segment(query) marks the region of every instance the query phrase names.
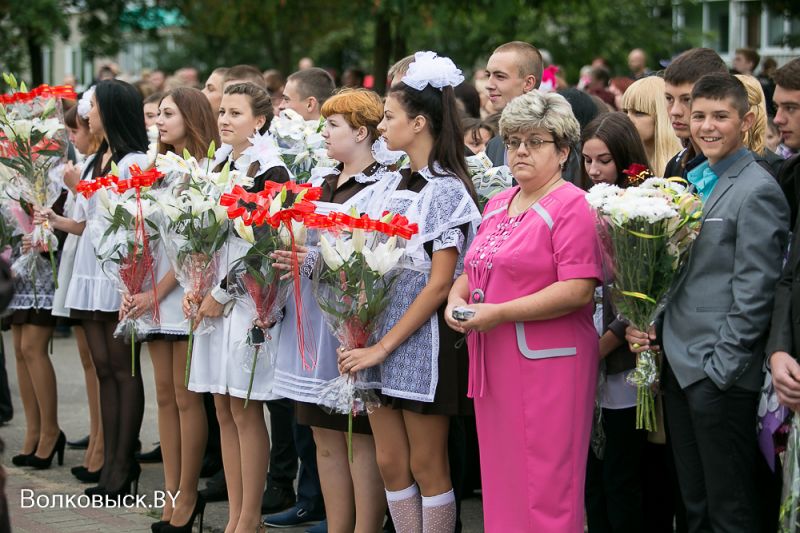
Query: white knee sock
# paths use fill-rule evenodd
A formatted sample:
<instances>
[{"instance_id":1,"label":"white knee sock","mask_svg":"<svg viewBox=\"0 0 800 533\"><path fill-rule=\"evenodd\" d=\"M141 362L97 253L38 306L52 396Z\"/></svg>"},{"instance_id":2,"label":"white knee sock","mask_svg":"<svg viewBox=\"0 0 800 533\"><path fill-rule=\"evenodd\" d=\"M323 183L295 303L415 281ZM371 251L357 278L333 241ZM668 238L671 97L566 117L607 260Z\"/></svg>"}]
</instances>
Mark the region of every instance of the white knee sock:
<instances>
[{"instance_id":1,"label":"white knee sock","mask_svg":"<svg viewBox=\"0 0 800 533\"><path fill-rule=\"evenodd\" d=\"M456 515L456 503L453 489L445 493L429 497L422 496L422 520L424 533L453 533L455 529Z\"/></svg>"},{"instance_id":2,"label":"white knee sock","mask_svg":"<svg viewBox=\"0 0 800 533\"><path fill-rule=\"evenodd\" d=\"M387 502L397 533L422 533L422 505L419 490L416 484L413 484L409 487L399 491L392 491L386 490Z\"/></svg>"}]
</instances>

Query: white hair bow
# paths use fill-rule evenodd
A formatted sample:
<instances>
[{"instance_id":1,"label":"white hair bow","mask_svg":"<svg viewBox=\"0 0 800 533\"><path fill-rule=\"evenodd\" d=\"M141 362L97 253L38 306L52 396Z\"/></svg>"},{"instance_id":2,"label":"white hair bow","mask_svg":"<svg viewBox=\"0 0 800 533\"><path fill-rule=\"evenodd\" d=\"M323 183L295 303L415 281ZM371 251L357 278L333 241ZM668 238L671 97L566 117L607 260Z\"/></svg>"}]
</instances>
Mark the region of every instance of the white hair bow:
<instances>
[{"instance_id":1,"label":"white hair bow","mask_svg":"<svg viewBox=\"0 0 800 533\"><path fill-rule=\"evenodd\" d=\"M91 101L93 96L95 92L95 86L92 86L84 92L79 101L77 105L77 113L81 118L86 119L91 109Z\"/></svg>"},{"instance_id":2,"label":"white hair bow","mask_svg":"<svg viewBox=\"0 0 800 533\"><path fill-rule=\"evenodd\" d=\"M430 85L441 90L444 86L450 86L454 87L463 82L465 78L450 58L438 56L435 52L429 51L415 53L414 62L411 63L406 74L402 79L403 83L417 90L423 90L426 85Z\"/></svg>"}]
</instances>

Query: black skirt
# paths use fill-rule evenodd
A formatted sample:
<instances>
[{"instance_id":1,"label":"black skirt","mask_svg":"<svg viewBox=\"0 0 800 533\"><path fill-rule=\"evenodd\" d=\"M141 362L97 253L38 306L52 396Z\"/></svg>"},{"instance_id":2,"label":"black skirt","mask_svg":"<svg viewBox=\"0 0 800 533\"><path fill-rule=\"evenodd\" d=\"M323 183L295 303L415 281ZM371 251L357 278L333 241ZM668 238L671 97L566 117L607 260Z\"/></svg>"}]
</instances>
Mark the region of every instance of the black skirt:
<instances>
[{"instance_id":1,"label":"black skirt","mask_svg":"<svg viewBox=\"0 0 800 533\"><path fill-rule=\"evenodd\" d=\"M70 312L70 319L82 321L109 322L119 322L119 313L116 311L111 312L97 311L91 311L71 309Z\"/></svg>"},{"instance_id":2,"label":"black skirt","mask_svg":"<svg viewBox=\"0 0 800 533\"><path fill-rule=\"evenodd\" d=\"M6 330L15 325L32 325L44 327L55 327L58 321L58 317L53 316L50 309L39 309L29 308L15 310L9 315L3 318L2 322L3 330Z\"/></svg>"},{"instance_id":3,"label":"black skirt","mask_svg":"<svg viewBox=\"0 0 800 533\"><path fill-rule=\"evenodd\" d=\"M348 432L348 416L343 414L335 413L329 413L324 409L318 405L310 403L300 402L295 402L295 414L298 424L344 432ZM371 427L367 416L363 415L353 417L353 433L368 435L372 435Z\"/></svg>"}]
</instances>

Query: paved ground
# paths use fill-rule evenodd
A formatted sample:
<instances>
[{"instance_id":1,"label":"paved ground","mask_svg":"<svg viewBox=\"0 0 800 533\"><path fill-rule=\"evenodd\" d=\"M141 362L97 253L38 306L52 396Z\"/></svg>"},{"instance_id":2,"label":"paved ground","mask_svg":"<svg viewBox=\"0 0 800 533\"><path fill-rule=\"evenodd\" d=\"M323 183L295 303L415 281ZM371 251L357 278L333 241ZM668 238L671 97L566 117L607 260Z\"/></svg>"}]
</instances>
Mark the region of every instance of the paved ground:
<instances>
[{"instance_id":1,"label":"paved ground","mask_svg":"<svg viewBox=\"0 0 800 533\"><path fill-rule=\"evenodd\" d=\"M6 451L2 461L8 476L6 489L11 517L13 531L21 533L59 533L101 531L113 531L117 533L150 531L150 524L160 516L154 505L154 499L163 484L161 465L144 465L138 493L144 497L144 506L130 508L77 508L87 502L76 500L71 508L59 508L58 504L69 496L78 496L86 486L79 483L70 473L69 468L82 463L83 451L67 449L64 466L42 471L15 467L10 464L10 458L21 450L25 426L16 380L16 371L10 337L8 333L3 335L7 351L6 364L14 402L15 418L0 430L0 437L5 441ZM52 359L58 379L59 411L59 423L69 439L81 438L88 433L88 413L82 371L74 339L55 339ZM150 360L143 352L142 367L146 399L145 415L140 437L147 451L157 439L155 395ZM465 500L462 515L465 533L478 533L482 531L482 518L479 499ZM227 518L227 503L208 504L205 519L205 531L222 532ZM289 533L302 533L306 528L281 529ZM38 498L38 503L54 506L50 508L36 507L37 500L32 498ZM201 488L206 483L201 479Z\"/></svg>"}]
</instances>

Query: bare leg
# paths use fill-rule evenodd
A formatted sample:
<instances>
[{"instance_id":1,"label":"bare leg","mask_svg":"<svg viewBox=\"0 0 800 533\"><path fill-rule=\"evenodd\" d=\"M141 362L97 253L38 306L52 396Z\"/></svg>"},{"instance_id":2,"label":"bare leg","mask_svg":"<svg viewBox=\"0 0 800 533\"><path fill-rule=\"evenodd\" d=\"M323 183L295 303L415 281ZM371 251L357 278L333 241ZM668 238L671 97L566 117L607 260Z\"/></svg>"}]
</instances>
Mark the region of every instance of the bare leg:
<instances>
[{"instance_id":1,"label":"bare leg","mask_svg":"<svg viewBox=\"0 0 800 533\"><path fill-rule=\"evenodd\" d=\"M349 533L355 531L356 515L356 506L351 471L348 465L347 446L342 433L334 430L317 427L312 427L316 446L317 464L324 501L329 533ZM382 481L378 491L382 493ZM353 435L354 446L356 435ZM374 443L372 455L374 459ZM378 527L372 530L377 531Z\"/></svg>"},{"instance_id":2,"label":"bare leg","mask_svg":"<svg viewBox=\"0 0 800 533\"><path fill-rule=\"evenodd\" d=\"M153 365L158 415L159 438L162 452L165 490L172 494L176 494L180 482L181 448L181 436L178 430L180 422L175 395L175 386L173 380L173 364L172 343L161 340L148 343L148 347ZM161 519L167 521L171 519L173 512L171 500L167 498L162 512Z\"/></svg>"},{"instance_id":3,"label":"bare leg","mask_svg":"<svg viewBox=\"0 0 800 533\"><path fill-rule=\"evenodd\" d=\"M251 533L257 529L261 521L260 507L265 485L268 466L269 448L269 437L266 427L263 408L263 402L250 400L246 409L244 405L244 400L239 398L231 397L230 402L231 409L238 433L241 458L242 502L241 514L235 533Z\"/></svg>"},{"instance_id":4,"label":"bare leg","mask_svg":"<svg viewBox=\"0 0 800 533\"><path fill-rule=\"evenodd\" d=\"M235 533L242 509L242 468L239 438L236 426L231 410L231 399L228 395L214 394L215 407L219 424L224 471L228 495L229 519L225 529L225 533Z\"/></svg>"},{"instance_id":5,"label":"bare leg","mask_svg":"<svg viewBox=\"0 0 800 533\"><path fill-rule=\"evenodd\" d=\"M187 349L187 342L172 342L173 380L174 390L180 421L181 460L179 489L180 493L173 511L171 522L178 527L188 523L195 506L200 473L208 435L208 427L202 395L188 390L184 385L185 356Z\"/></svg>"},{"instance_id":6,"label":"bare leg","mask_svg":"<svg viewBox=\"0 0 800 533\"><path fill-rule=\"evenodd\" d=\"M48 352L48 345L54 328L25 324L22 328L22 337L21 348L35 394L41 426L39 442L36 453L38 457L47 458L52 451L60 434L57 409L57 388L55 374Z\"/></svg>"},{"instance_id":7,"label":"bare leg","mask_svg":"<svg viewBox=\"0 0 800 533\"><path fill-rule=\"evenodd\" d=\"M354 461L349 465L354 491L356 516L355 533L371 533L381 530L387 506L383 483L377 463L375 443L372 435L352 434L352 441ZM345 443L345 454L346 452L346 433L340 433L340 440Z\"/></svg>"},{"instance_id":8,"label":"bare leg","mask_svg":"<svg viewBox=\"0 0 800 533\"><path fill-rule=\"evenodd\" d=\"M24 454L30 454L36 451L39 440L41 425L40 415L33 386L22 349L22 336L23 326L19 325L13 325L12 330L17 372L20 394L22 400L26 423L26 430L22 452Z\"/></svg>"}]
</instances>

